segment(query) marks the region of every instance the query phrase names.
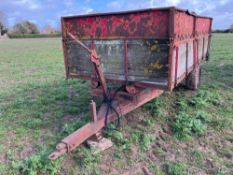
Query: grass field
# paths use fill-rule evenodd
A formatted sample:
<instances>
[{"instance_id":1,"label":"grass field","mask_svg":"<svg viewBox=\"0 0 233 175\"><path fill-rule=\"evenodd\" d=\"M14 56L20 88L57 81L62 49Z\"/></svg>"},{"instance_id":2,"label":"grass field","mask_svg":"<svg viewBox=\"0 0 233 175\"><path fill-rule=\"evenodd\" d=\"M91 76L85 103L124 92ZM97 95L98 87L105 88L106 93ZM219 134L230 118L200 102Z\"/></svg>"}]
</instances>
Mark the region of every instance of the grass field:
<instances>
[{"instance_id":1,"label":"grass field","mask_svg":"<svg viewBox=\"0 0 233 175\"><path fill-rule=\"evenodd\" d=\"M28 174L32 175L41 174L91 174L122 174L126 175L143 174L143 167L147 168L152 174L161 175L205 174L222 175L233 174L233 39L233 34L213 34L209 61L203 66L201 87L197 92L189 91L180 86L171 94L166 93L157 99L130 113L121 120L121 130L104 134L114 142L114 147L100 154L94 155L83 145L68 155L62 157L55 161L47 161L47 156L61 139L81 126L89 120L88 107L91 97L88 88L88 82L77 80L65 80L61 43L60 39L22 39L0 40L0 174L4 175L13 174Z\"/></svg>"}]
</instances>

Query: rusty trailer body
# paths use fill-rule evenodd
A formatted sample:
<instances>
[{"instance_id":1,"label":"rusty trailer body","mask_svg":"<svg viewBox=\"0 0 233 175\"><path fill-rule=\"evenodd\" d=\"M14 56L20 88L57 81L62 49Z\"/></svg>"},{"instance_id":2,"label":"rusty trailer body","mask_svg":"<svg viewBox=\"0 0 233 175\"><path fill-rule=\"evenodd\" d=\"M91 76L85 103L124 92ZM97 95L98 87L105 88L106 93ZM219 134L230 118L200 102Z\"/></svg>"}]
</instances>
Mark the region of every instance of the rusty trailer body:
<instances>
[{"instance_id":1,"label":"rusty trailer body","mask_svg":"<svg viewBox=\"0 0 233 175\"><path fill-rule=\"evenodd\" d=\"M105 125L106 112L108 107L113 110L107 113L108 123L118 118L117 114L123 115L151 100L159 95L165 90L170 91L182 81L190 76L190 74L197 73L196 69L208 58L212 20L210 17L199 16L186 10L172 7L166 8L159 8L122 12L95 14L66 17L61 18L65 69L67 78L76 78L88 80L92 81L92 94L98 96L103 96L112 102L110 107L109 104L102 104L98 113L96 112L95 103L91 102L91 107L92 121L61 141L57 146L55 151L48 158L55 159L59 156L72 150L87 139L91 137L96 136ZM107 83L114 83L124 85L124 89L116 93L108 90ZM195 75L191 77L197 78Z\"/></svg>"}]
</instances>

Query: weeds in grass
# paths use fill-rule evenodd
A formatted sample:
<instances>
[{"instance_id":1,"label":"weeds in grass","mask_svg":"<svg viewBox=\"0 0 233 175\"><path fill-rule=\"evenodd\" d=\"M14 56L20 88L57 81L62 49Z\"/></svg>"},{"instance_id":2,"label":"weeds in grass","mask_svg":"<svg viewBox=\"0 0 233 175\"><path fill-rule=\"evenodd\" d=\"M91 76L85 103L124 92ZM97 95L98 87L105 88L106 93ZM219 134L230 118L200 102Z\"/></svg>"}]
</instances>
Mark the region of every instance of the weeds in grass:
<instances>
[{"instance_id":1,"label":"weeds in grass","mask_svg":"<svg viewBox=\"0 0 233 175\"><path fill-rule=\"evenodd\" d=\"M135 129L131 135L130 137L130 141L136 144L138 144L140 141L141 135L141 131Z\"/></svg>"},{"instance_id":2,"label":"weeds in grass","mask_svg":"<svg viewBox=\"0 0 233 175\"><path fill-rule=\"evenodd\" d=\"M30 129L38 129L42 126L43 122L41 119L37 118L33 118L26 120L22 122L24 126Z\"/></svg>"},{"instance_id":3,"label":"weeds in grass","mask_svg":"<svg viewBox=\"0 0 233 175\"><path fill-rule=\"evenodd\" d=\"M226 167L224 166L223 166L219 168L217 174L218 175L230 175L230 172L228 172Z\"/></svg>"},{"instance_id":4,"label":"weeds in grass","mask_svg":"<svg viewBox=\"0 0 233 175\"><path fill-rule=\"evenodd\" d=\"M203 135L206 131L207 126L206 125L208 118L206 113L202 111L200 113L200 111L194 116L190 115L184 112L180 112L180 113L176 115L176 119L174 125L173 125L175 133L176 138L181 139L186 139L190 138L193 134L199 135Z\"/></svg>"},{"instance_id":5,"label":"weeds in grass","mask_svg":"<svg viewBox=\"0 0 233 175\"><path fill-rule=\"evenodd\" d=\"M214 92L206 90L207 89L202 89L198 91L198 92L195 96L190 99L188 99L181 97L179 98L177 103L178 107L178 111L175 117L175 123L172 123L176 138L181 139L187 139L194 135L203 135L206 133L207 125L208 124L213 122L213 120L211 121L208 114L206 112L202 111L194 111L197 109L202 109L208 105L221 105L221 100L218 94ZM194 107L196 108L194 109L190 109Z\"/></svg>"},{"instance_id":6,"label":"weeds in grass","mask_svg":"<svg viewBox=\"0 0 233 175\"><path fill-rule=\"evenodd\" d=\"M152 168L153 174L158 175L165 175L165 173L161 170L160 166L154 163L150 164L150 166L151 170Z\"/></svg>"},{"instance_id":7,"label":"weeds in grass","mask_svg":"<svg viewBox=\"0 0 233 175\"><path fill-rule=\"evenodd\" d=\"M178 105L179 111L186 111L186 110L188 107L187 100L184 98L179 98L177 102L175 103Z\"/></svg>"},{"instance_id":8,"label":"weeds in grass","mask_svg":"<svg viewBox=\"0 0 233 175\"><path fill-rule=\"evenodd\" d=\"M104 133L106 134L106 135L111 138L118 147L119 150L124 151L129 151L130 149L130 144L129 140L125 137L124 136L122 132L115 130L111 130Z\"/></svg>"},{"instance_id":9,"label":"weeds in grass","mask_svg":"<svg viewBox=\"0 0 233 175\"><path fill-rule=\"evenodd\" d=\"M79 147L75 152L73 155L74 160L75 160L79 163L82 170L83 173L84 171L84 175L90 175L88 174L96 175L100 175L100 173L97 167L98 163L99 162L101 158L100 154L92 154L92 152L88 149L84 147Z\"/></svg>"},{"instance_id":10,"label":"weeds in grass","mask_svg":"<svg viewBox=\"0 0 233 175\"><path fill-rule=\"evenodd\" d=\"M153 125L153 120L149 118L145 118L143 121L146 126L150 126L149 127Z\"/></svg>"},{"instance_id":11,"label":"weeds in grass","mask_svg":"<svg viewBox=\"0 0 233 175\"><path fill-rule=\"evenodd\" d=\"M135 130L131 135L129 139L131 140L129 141L139 146L139 149L142 151L148 151L151 145L153 140L154 140L154 138L151 134L145 133L141 131L137 130Z\"/></svg>"},{"instance_id":12,"label":"weeds in grass","mask_svg":"<svg viewBox=\"0 0 233 175\"><path fill-rule=\"evenodd\" d=\"M170 175L186 175L187 173L187 165L185 163L179 162L169 162L171 163L167 164L167 174Z\"/></svg>"},{"instance_id":13,"label":"weeds in grass","mask_svg":"<svg viewBox=\"0 0 233 175\"><path fill-rule=\"evenodd\" d=\"M146 133L143 133L141 136L141 140L139 144L139 146L140 150L144 151L148 151L150 147L152 142L154 139L155 138L151 135Z\"/></svg>"},{"instance_id":14,"label":"weeds in grass","mask_svg":"<svg viewBox=\"0 0 233 175\"><path fill-rule=\"evenodd\" d=\"M208 103L210 103L214 105L221 105L221 100L218 94L210 91L208 90L199 90L196 96L194 96L190 101L189 99L189 104L197 108L206 107Z\"/></svg>"},{"instance_id":15,"label":"weeds in grass","mask_svg":"<svg viewBox=\"0 0 233 175\"><path fill-rule=\"evenodd\" d=\"M105 130L105 134L106 136L111 138L117 146L117 147L114 153L114 157L120 160L124 159L126 155L127 155L132 151L131 148L131 144L135 144L139 149L140 151L144 152L149 150L153 140L154 140L152 136L153 135L148 134L136 129L134 129L128 138L125 137L122 132L115 130L110 131L106 132ZM128 164L129 163L130 165L130 161L132 163L129 158Z\"/></svg>"},{"instance_id":16,"label":"weeds in grass","mask_svg":"<svg viewBox=\"0 0 233 175\"><path fill-rule=\"evenodd\" d=\"M194 162L199 166L203 166L203 163L204 157L203 153L198 150L193 150L191 153L191 159L189 159L193 162Z\"/></svg>"},{"instance_id":17,"label":"weeds in grass","mask_svg":"<svg viewBox=\"0 0 233 175\"><path fill-rule=\"evenodd\" d=\"M156 147L154 151L155 153L158 157L165 158L166 153L162 148L158 147Z\"/></svg>"},{"instance_id":18,"label":"weeds in grass","mask_svg":"<svg viewBox=\"0 0 233 175\"><path fill-rule=\"evenodd\" d=\"M1 125L0 126L0 138L3 138L6 133L6 129L5 126ZM1 144L1 146L2 146L2 145Z\"/></svg>"},{"instance_id":19,"label":"weeds in grass","mask_svg":"<svg viewBox=\"0 0 233 175\"><path fill-rule=\"evenodd\" d=\"M48 157L48 151L42 150L42 151L35 155L30 156L30 157L25 160L20 161L16 161L13 159L9 159L11 160L10 164L10 168L9 172L10 172L13 174L36 175L41 174L46 174L55 175L59 173L60 173L61 167L62 158L56 159L58 160L52 161L48 160L47 155Z\"/></svg>"},{"instance_id":20,"label":"weeds in grass","mask_svg":"<svg viewBox=\"0 0 233 175\"><path fill-rule=\"evenodd\" d=\"M166 106L166 104L162 99L158 97L159 98L157 98L146 104L144 106L145 109L150 111L152 116L157 117L163 117L164 115L163 111L162 113L162 108Z\"/></svg>"},{"instance_id":21,"label":"weeds in grass","mask_svg":"<svg viewBox=\"0 0 233 175\"><path fill-rule=\"evenodd\" d=\"M61 164L60 166L61 160L57 159L59 160L52 161L48 160L47 155L49 154L40 154L38 155L34 155L30 157L26 160L22 162L19 167L21 172L24 174L34 175L38 174L39 171L41 174L45 174L50 173L48 174L54 175L59 173L61 169Z\"/></svg>"},{"instance_id":22,"label":"weeds in grass","mask_svg":"<svg viewBox=\"0 0 233 175\"><path fill-rule=\"evenodd\" d=\"M125 143L126 141L127 143L127 141L122 132L115 130L108 132L108 136L110 136L117 144L121 145Z\"/></svg>"}]
</instances>

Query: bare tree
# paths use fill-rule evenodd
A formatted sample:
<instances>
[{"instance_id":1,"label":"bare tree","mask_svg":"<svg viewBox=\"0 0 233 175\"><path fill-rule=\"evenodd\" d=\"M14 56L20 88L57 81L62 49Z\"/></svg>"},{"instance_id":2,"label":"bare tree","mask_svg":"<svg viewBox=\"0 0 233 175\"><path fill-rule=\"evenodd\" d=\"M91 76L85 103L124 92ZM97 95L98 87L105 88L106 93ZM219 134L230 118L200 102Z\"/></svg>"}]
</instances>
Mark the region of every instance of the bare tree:
<instances>
[{"instance_id":1,"label":"bare tree","mask_svg":"<svg viewBox=\"0 0 233 175\"><path fill-rule=\"evenodd\" d=\"M232 24L229 29L230 30L228 31L233 33L233 24Z\"/></svg>"},{"instance_id":2,"label":"bare tree","mask_svg":"<svg viewBox=\"0 0 233 175\"><path fill-rule=\"evenodd\" d=\"M38 34L39 32L38 27L36 26L37 25L29 21L23 21L21 22L20 22L14 25L11 31L10 32L11 35L26 34Z\"/></svg>"},{"instance_id":3,"label":"bare tree","mask_svg":"<svg viewBox=\"0 0 233 175\"><path fill-rule=\"evenodd\" d=\"M0 10L0 35L5 35L3 34L7 33L6 22L6 15L2 12Z\"/></svg>"}]
</instances>

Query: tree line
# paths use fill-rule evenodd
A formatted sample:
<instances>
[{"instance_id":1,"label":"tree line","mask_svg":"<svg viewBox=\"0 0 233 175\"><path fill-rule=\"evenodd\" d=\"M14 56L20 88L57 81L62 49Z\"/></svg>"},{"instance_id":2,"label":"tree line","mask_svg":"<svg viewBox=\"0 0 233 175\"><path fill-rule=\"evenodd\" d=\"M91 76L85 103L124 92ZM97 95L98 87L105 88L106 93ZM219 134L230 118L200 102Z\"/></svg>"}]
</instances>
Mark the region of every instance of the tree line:
<instances>
[{"instance_id":1,"label":"tree line","mask_svg":"<svg viewBox=\"0 0 233 175\"><path fill-rule=\"evenodd\" d=\"M13 27L9 28L6 27L6 17L4 13L0 11L0 36L6 34L11 37L12 36L34 35L37 35L41 33L49 35L53 34L58 35L60 35L61 31L59 27L59 29L55 29L50 25L46 25L40 33L40 29L39 31L38 26L34 23L30 21L23 21L16 23ZM220 30L218 29L211 32L215 33L233 33L233 24L228 28L230 29Z\"/></svg>"},{"instance_id":2,"label":"tree line","mask_svg":"<svg viewBox=\"0 0 233 175\"><path fill-rule=\"evenodd\" d=\"M214 33L233 33L233 24L228 28L230 29L223 29L221 30L222 29L218 29L211 31Z\"/></svg>"},{"instance_id":3,"label":"tree line","mask_svg":"<svg viewBox=\"0 0 233 175\"><path fill-rule=\"evenodd\" d=\"M5 34L6 32L7 34L7 29L5 24L6 22L5 14L4 13L0 11L0 36Z\"/></svg>"},{"instance_id":4,"label":"tree line","mask_svg":"<svg viewBox=\"0 0 233 175\"><path fill-rule=\"evenodd\" d=\"M8 35L9 37L14 36L31 35L37 35L44 34L49 35L53 34L55 35L59 35L61 32L60 28L55 29L50 25L49 24L47 25L40 31L38 27L35 23L32 22L27 20L18 22L12 27L8 28L6 24L6 15L2 12L0 10L0 36L3 35Z\"/></svg>"}]
</instances>

